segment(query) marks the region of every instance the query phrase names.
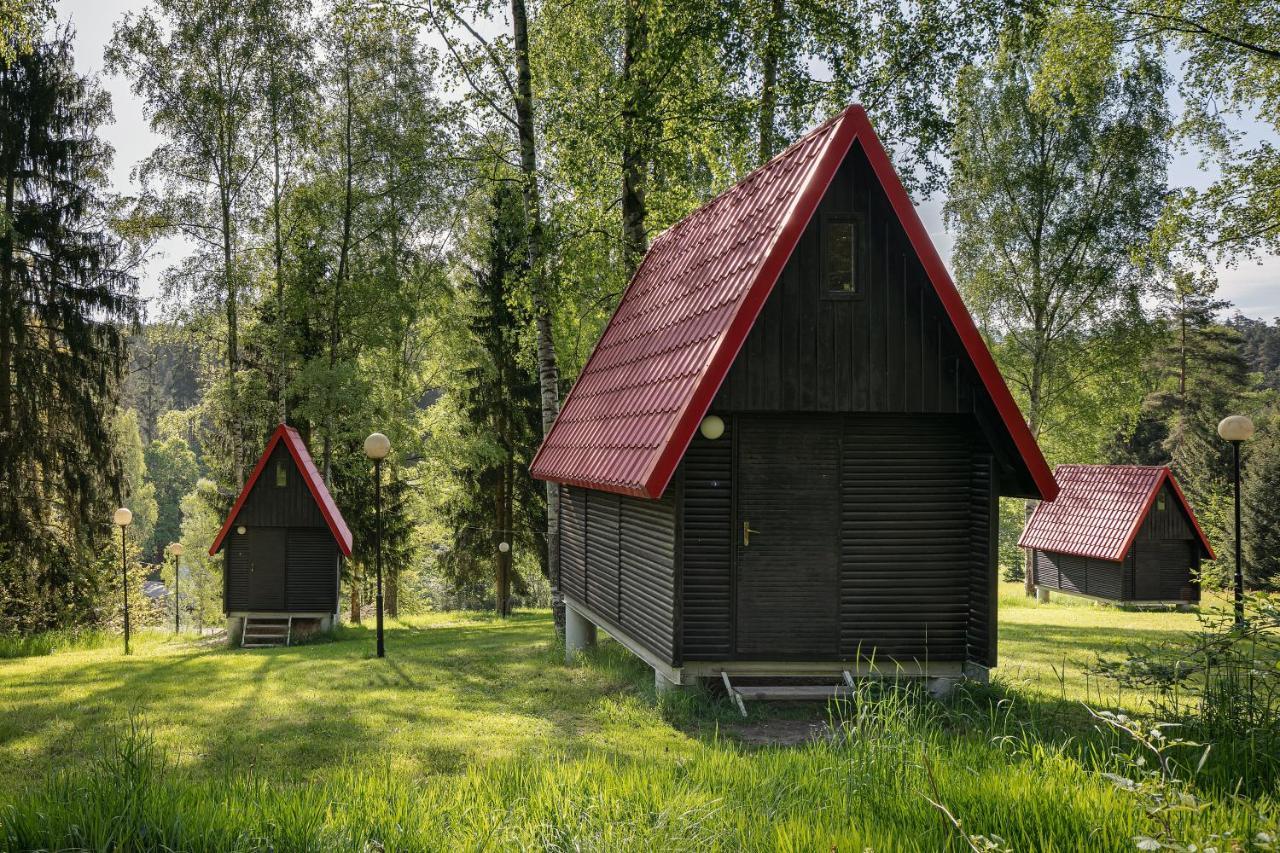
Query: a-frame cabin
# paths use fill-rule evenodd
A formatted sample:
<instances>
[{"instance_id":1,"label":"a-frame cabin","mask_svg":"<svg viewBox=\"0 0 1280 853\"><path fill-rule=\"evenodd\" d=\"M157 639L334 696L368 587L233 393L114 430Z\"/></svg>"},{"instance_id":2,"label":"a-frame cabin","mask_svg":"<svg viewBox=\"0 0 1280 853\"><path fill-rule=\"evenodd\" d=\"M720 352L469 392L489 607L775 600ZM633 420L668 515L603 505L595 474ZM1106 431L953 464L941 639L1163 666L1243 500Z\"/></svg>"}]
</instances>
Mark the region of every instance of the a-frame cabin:
<instances>
[{"instance_id":1,"label":"a-frame cabin","mask_svg":"<svg viewBox=\"0 0 1280 853\"><path fill-rule=\"evenodd\" d=\"M224 548L224 604L230 640L246 646L284 644L300 633L331 628L335 624L338 605L341 559L352 554L352 535L316 467L300 434L293 428L281 423L275 430L208 552L213 555Z\"/></svg>"},{"instance_id":2,"label":"a-frame cabin","mask_svg":"<svg viewBox=\"0 0 1280 853\"><path fill-rule=\"evenodd\" d=\"M1029 566L1041 597L1051 590L1128 606L1189 606L1200 602L1199 570L1202 558L1214 559L1213 549L1171 470L1166 466L1106 465L1059 465L1054 474L1062 490L1053 502L1040 504L1026 525L1017 544L1031 551Z\"/></svg>"},{"instance_id":3,"label":"a-frame cabin","mask_svg":"<svg viewBox=\"0 0 1280 853\"><path fill-rule=\"evenodd\" d=\"M835 674L876 670L944 677L979 676L996 663L997 498L1002 495L1053 499L1058 487L861 106L851 106L654 240L532 465L534 476L561 484L560 573L566 603L570 654L603 628L654 667L660 688L727 673L735 675Z\"/></svg>"}]
</instances>

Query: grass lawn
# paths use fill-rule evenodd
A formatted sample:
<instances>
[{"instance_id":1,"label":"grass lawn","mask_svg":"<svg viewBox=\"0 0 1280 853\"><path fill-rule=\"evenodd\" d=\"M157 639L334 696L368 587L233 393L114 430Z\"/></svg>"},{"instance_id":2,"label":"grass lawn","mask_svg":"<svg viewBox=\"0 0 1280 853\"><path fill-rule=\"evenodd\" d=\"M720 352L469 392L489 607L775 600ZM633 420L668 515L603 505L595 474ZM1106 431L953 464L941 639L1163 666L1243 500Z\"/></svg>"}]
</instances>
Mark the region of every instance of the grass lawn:
<instances>
[{"instance_id":1,"label":"grass lawn","mask_svg":"<svg viewBox=\"0 0 1280 853\"><path fill-rule=\"evenodd\" d=\"M334 641L270 650L237 650L145 633L128 659L111 647L0 661L0 805L0 847L50 846L216 849L439 849L508 847L705 849L937 849L960 841L924 797L943 801L960 817L966 833L1002 836L1016 849L1132 849L1134 837L1154 831L1137 801L1094 772L1109 767L1105 740L1037 735L1025 722L1035 711L1083 698L1113 708L1117 697L1086 679L1084 666L1137 632L1149 638L1195 627L1191 614L1126 612L1058 600L1049 605L1026 603L1013 585L1003 588L1000 688L963 695L949 707L899 696L859 704L836 739L794 747L748 748L734 737L739 722L725 700L705 697L656 703L649 670L610 642L576 667L562 666L546 613L522 613L505 622L474 614L435 614L391 623L386 660L372 658L372 631L346 627ZM1174 826L1190 841L1224 830L1247 834L1275 822L1274 805L1219 800L1203 813L1177 814ZM767 708L754 705L753 723L826 717L826 708ZM1136 709L1141 697L1127 696L1119 704ZM131 725L145 730L142 739L126 737Z\"/></svg>"}]
</instances>

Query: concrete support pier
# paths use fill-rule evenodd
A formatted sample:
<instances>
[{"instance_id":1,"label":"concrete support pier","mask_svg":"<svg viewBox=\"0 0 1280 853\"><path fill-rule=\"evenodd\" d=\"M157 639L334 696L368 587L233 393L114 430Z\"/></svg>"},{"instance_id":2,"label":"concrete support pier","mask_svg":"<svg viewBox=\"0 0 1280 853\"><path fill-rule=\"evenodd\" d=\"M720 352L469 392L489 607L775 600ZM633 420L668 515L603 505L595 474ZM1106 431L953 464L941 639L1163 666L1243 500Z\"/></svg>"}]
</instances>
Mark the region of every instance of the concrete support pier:
<instances>
[{"instance_id":1,"label":"concrete support pier","mask_svg":"<svg viewBox=\"0 0 1280 853\"><path fill-rule=\"evenodd\" d=\"M1042 603L1048 603L1051 599L1051 594L1049 589L1045 587L1037 585L1036 588L1036 599Z\"/></svg>"},{"instance_id":2,"label":"concrete support pier","mask_svg":"<svg viewBox=\"0 0 1280 853\"><path fill-rule=\"evenodd\" d=\"M231 645L239 646L241 643L244 625L244 618L237 616L228 616L226 620L226 626L228 641Z\"/></svg>"},{"instance_id":3,"label":"concrete support pier","mask_svg":"<svg viewBox=\"0 0 1280 853\"><path fill-rule=\"evenodd\" d=\"M597 626L567 603L565 609L565 641L566 663L572 663L577 654L595 646L597 641Z\"/></svg>"}]
</instances>

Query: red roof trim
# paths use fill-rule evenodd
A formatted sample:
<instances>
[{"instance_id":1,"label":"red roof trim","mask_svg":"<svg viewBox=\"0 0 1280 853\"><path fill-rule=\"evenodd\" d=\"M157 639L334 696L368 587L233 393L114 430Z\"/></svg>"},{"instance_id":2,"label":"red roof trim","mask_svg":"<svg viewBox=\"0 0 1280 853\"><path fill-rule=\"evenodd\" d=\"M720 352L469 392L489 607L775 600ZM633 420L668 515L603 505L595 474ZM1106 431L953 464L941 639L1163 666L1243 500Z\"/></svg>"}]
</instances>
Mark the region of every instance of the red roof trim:
<instances>
[{"instance_id":1,"label":"red roof trim","mask_svg":"<svg viewBox=\"0 0 1280 853\"><path fill-rule=\"evenodd\" d=\"M284 424L280 424L273 433L257 463L209 550L210 555L216 554L267 463L277 444L283 440L337 543L343 556L350 556L352 549L352 535L325 485L321 479L307 448L296 430Z\"/></svg>"},{"instance_id":2,"label":"red roof trim","mask_svg":"<svg viewBox=\"0 0 1280 853\"><path fill-rule=\"evenodd\" d=\"M568 476L541 476L540 460L552 441L558 421L539 449L531 465L534 476L576 486L653 499L661 497L700 422L705 415L795 247L854 141L860 141L880 184L903 227L1035 485L1043 500L1053 500L1059 488L1033 436L916 212L862 106L853 105L800 140L797 145L820 133L829 134L767 251L762 265L736 307L725 332L719 339L643 477L633 484L586 480ZM653 252L648 253L622 296L625 303ZM581 373L586 376L599 351L598 342ZM602 341L620 314L616 310L601 336ZM576 384L562 407L562 412L573 399ZM653 242L672 237L671 230ZM714 199L699 210L716 203Z\"/></svg>"},{"instance_id":3,"label":"red roof trim","mask_svg":"<svg viewBox=\"0 0 1280 853\"><path fill-rule=\"evenodd\" d=\"M1133 544L1142 525L1166 482L1171 485L1176 496L1192 524L1200 543L1210 559L1215 559L1215 554L1193 511L1169 468L1164 466L1159 477L1144 502L1141 511L1136 517L1120 551L1118 559L1123 559Z\"/></svg>"},{"instance_id":4,"label":"red roof trim","mask_svg":"<svg viewBox=\"0 0 1280 853\"><path fill-rule=\"evenodd\" d=\"M999 414L1010 434L1043 500L1052 501L1058 493L1058 485L1037 443L1021 413L972 318L879 140L870 125L864 110L855 106L859 130L858 135L868 159L941 301Z\"/></svg>"}]
</instances>

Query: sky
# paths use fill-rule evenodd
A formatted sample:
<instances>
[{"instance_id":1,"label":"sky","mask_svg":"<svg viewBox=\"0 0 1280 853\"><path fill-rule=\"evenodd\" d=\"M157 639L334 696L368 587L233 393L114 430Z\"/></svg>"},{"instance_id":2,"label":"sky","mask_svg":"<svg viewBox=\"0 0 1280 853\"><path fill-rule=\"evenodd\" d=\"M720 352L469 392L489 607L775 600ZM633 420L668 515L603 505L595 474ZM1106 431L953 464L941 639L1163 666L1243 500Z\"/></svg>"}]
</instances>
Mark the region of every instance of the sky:
<instances>
[{"instance_id":1,"label":"sky","mask_svg":"<svg viewBox=\"0 0 1280 853\"><path fill-rule=\"evenodd\" d=\"M164 139L151 132L144 115L141 101L131 92L126 79L104 75L102 82L113 98L115 122L102 131L116 151L112 179L115 192L134 195L139 188L131 176L132 168ZM61 0L57 3L61 21L69 20L76 28L76 62L80 72L97 74L103 72L103 50L111 35L113 23L129 10L144 7L145 0ZM1268 320L1280 316L1280 257L1269 256L1257 261L1242 260L1234 268L1219 268L1220 298L1231 301L1243 314ZM152 303L149 313L154 316L162 271L187 255L191 249L180 239L167 239L156 246L140 276L141 295ZM944 199L938 196L919 204L919 212L942 257L949 262L953 240L945 229L941 213ZM1171 185L1204 188L1213 178L1202 170L1195 154L1182 154L1171 163L1169 178Z\"/></svg>"}]
</instances>

